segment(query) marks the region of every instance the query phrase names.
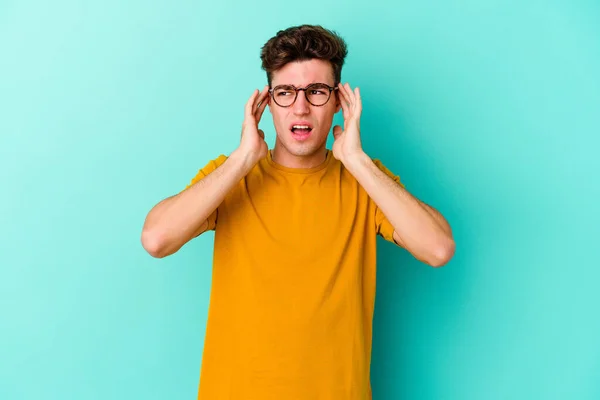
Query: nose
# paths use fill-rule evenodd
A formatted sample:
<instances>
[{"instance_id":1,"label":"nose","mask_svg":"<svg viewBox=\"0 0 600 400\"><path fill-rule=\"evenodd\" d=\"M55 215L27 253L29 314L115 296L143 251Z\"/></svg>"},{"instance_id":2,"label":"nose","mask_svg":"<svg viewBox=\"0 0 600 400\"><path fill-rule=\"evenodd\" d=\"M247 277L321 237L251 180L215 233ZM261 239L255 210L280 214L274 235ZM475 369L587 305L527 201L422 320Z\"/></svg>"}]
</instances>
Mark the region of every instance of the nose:
<instances>
[{"instance_id":1,"label":"nose","mask_svg":"<svg viewBox=\"0 0 600 400\"><path fill-rule=\"evenodd\" d=\"M305 93L305 91L299 91L295 102L292 107L293 107L293 113L296 115L303 115L307 114L310 110L310 103L308 103Z\"/></svg>"}]
</instances>

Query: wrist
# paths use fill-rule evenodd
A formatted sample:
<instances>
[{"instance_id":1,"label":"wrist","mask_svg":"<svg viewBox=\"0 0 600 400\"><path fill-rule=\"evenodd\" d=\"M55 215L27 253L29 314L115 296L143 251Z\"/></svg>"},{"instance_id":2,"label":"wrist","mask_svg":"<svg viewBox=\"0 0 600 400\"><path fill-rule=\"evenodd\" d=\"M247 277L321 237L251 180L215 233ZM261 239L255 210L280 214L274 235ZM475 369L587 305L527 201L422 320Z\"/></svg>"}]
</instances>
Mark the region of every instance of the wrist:
<instances>
[{"instance_id":1,"label":"wrist","mask_svg":"<svg viewBox=\"0 0 600 400\"><path fill-rule=\"evenodd\" d=\"M258 160L257 161L252 153L245 151L241 148L237 147L231 154L229 158L233 160L233 161L243 169L248 172L256 164Z\"/></svg>"},{"instance_id":2,"label":"wrist","mask_svg":"<svg viewBox=\"0 0 600 400\"><path fill-rule=\"evenodd\" d=\"M354 174L361 168L367 165L372 161L368 155L363 151L361 150L354 153L344 156L342 160L341 160L344 165L349 171L350 173Z\"/></svg>"}]
</instances>

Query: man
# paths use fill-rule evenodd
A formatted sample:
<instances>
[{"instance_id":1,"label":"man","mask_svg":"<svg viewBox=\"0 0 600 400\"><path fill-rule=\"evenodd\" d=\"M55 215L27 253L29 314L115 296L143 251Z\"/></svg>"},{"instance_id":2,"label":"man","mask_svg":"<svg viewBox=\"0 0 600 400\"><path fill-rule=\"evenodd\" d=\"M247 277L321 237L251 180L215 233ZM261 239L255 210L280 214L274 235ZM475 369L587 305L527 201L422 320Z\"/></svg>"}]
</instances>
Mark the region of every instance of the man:
<instances>
[{"instance_id":1,"label":"man","mask_svg":"<svg viewBox=\"0 0 600 400\"><path fill-rule=\"evenodd\" d=\"M256 89L246 104L240 146L228 156L221 155L204 166L181 193L161 201L149 212L141 235L144 248L154 257L164 257L174 253L190 240L208 230L215 230L213 278L199 388L198 399L359 400L371 399L370 371L372 326L375 292L376 234L407 249L416 258L432 266L443 266L453 255L454 243L449 225L436 210L413 197L389 170L363 152L360 136L361 97L359 89L339 82L347 48L342 38L319 26L304 25L281 31L262 47L261 58L269 83L260 93ZM273 150L269 150L258 124L266 107L270 108L277 136ZM325 147L334 115L342 109L345 127L333 127L334 143L331 151Z\"/></svg>"}]
</instances>

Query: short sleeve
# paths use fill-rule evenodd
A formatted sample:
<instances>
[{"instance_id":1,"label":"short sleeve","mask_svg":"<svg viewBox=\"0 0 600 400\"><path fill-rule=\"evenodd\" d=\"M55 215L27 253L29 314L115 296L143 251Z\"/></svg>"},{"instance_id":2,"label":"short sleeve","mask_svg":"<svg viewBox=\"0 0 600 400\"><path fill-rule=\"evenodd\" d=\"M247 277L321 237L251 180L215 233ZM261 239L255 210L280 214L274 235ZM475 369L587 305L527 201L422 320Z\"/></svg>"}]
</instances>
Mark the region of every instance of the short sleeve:
<instances>
[{"instance_id":1,"label":"short sleeve","mask_svg":"<svg viewBox=\"0 0 600 400\"><path fill-rule=\"evenodd\" d=\"M189 184L187 184L184 190L186 190L207 176L216 169L220 166L227 160L227 156L221 155L218 157L210 161L202 168L198 171ZM208 226L207 230L214 230L216 226L217 219L218 213L218 207L208 218Z\"/></svg>"},{"instance_id":2,"label":"short sleeve","mask_svg":"<svg viewBox=\"0 0 600 400\"><path fill-rule=\"evenodd\" d=\"M394 228L386 217L376 204L375 206L376 208L375 220L376 226L377 235L378 234L388 241L395 243L393 238ZM404 188L404 184L400 180L399 176L394 174L382 164L380 160L374 159L373 161L378 168L387 175Z\"/></svg>"}]
</instances>

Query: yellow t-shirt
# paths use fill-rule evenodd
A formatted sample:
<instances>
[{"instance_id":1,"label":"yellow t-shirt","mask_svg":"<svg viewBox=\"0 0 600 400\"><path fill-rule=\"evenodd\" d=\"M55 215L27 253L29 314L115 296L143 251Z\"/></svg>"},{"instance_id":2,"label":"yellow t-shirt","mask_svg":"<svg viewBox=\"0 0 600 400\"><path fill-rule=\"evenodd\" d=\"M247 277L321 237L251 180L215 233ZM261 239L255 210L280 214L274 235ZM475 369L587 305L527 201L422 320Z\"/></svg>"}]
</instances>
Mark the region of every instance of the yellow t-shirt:
<instances>
[{"instance_id":1,"label":"yellow t-shirt","mask_svg":"<svg viewBox=\"0 0 600 400\"><path fill-rule=\"evenodd\" d=\"M376 234L393 242L393 227L356 180L328 150L327 160L316 168L292 169L274 163L270 152L231 191L209 219L209 229L215 230L212 284L198 395L203 400L371 400L370 373L371 347L376 275ZM226 161L227 156L221 155L201 169L188 187L200 180ZM399 184L399 178L386 169L377 159L373 161Z\"/></svg>"}]
</instances>

